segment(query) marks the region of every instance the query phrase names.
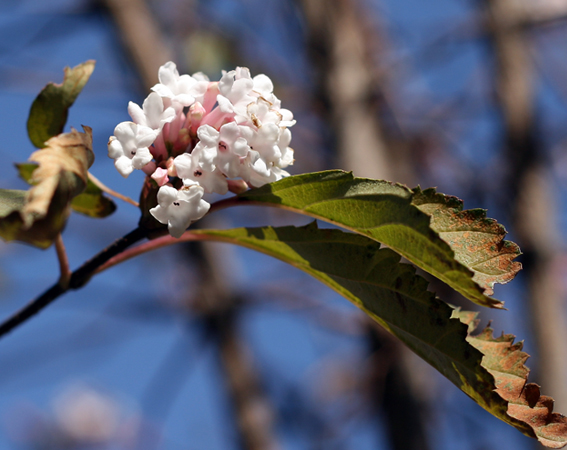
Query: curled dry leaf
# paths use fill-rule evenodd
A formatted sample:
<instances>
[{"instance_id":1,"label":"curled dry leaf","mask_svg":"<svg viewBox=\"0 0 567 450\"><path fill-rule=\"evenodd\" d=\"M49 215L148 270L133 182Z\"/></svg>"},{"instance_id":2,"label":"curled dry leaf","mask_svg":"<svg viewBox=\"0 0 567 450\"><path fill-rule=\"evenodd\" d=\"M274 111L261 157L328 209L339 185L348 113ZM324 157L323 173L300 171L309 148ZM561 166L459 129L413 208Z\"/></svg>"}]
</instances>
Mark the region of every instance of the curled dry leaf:
<instances>
[{"instance_id":1,"label":"curled dry leaf","mask_svg":"<svg viewBox=\"0 0 567 450\"><path fill-rule=\"evenodd\" d=\"M70 202L87 187L88 171L94 160L92 149L92 129L84 126L84 134L76 130L53 137L46 142L46 148L36 151L30 156L29 161L37 163L37 167L33 172L29 181L34 185L24 196L21 191L0 190L0 235L6 240L18 240L46 249L63 229L70 211ZM18 202L14 202L14 198L18 198Z\"/></svg>"},{"instance_id":2,"label":"curled dry leaf","mask_svg":"<svg viewBox=\"0 0 567 450\"><path fill-rule=\"evenodd\" d=\"M74 129L69 133L61 134L48 140L44 149L36 151L28 159L39 164L38 168L32 174L31 182L35 185L29 192L28 201L22 212L24 226L29 227L34 220L45 216L55 194L59 190L58 196L66 197L67 203L84 190L88 179L88 169L94 161L94 155L92 151L92 129L83 126L85 133L81 133Z\"/></svg>"}]
</instances>

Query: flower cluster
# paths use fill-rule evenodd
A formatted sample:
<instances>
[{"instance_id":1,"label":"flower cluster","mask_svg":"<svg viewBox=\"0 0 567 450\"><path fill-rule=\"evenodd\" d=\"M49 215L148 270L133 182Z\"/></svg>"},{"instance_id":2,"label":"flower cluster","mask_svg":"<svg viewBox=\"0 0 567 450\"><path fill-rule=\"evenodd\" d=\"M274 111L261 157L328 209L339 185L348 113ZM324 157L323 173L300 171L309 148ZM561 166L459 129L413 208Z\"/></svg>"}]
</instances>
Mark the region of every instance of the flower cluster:
<instances>
[{"instance_id":1,"label":"flower cluster","mask_svg":"<svg viewBox=\"0 0 567 450\"><path fill-rule=\"evenodd\" d=\"M282 108L280 100L274 95L272 81L265 75L258 75L252 78L248 69L241 67L223 74L219 82L211 82L204 74L180 75L174 63L169 61L159 69L159 83L154 86L142 106L130 102L128 108L132 121L119 123L108 143L108 152L120 174L126 177L136 169L141 169L160 187L157 196L158 205L149 211L160 223L167 224L171 236L179 237L192 222L201 218L209 210L210 204L202 199L204 193L226 194L230 190L236 192L252 187L258 187L288 175L284 168L293 163L293 151L289 146L291 134L288 128L295 124L292 113Z\"/></svg>"}]
</instances>

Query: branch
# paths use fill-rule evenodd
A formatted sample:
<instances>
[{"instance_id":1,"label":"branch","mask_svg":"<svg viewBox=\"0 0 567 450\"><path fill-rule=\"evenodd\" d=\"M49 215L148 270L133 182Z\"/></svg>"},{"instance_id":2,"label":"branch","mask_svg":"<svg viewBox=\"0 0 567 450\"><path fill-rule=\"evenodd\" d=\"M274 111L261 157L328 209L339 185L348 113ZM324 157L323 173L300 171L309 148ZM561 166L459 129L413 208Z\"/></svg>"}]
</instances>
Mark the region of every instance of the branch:
<instances>
[{"instance_id":1,"label":"branch","mask_svg":"<svg viewBox=\"0 0 567 450\"><path fill-rule=\"evenodd\" d=\"M115 191L105 185L97 178L93 174L89 172L88 175L89 180L104 192L109 195L124 201L136 207L139 207L139 203L134 200Z\"/></svg>"},{"instance_id":2,"label":"branch","mask_svg":"<svg viewBox=\"0 0 567 450\"><path fill-rule=\"evenodd\" d=\"M70 274L68 285L62 286L60 280L38 297L0 324L0 338L36 314L64 293L71 289L78 289L86 285L92 276L120 263L146 252L177 243L202 240L219 240L210 236L206 236L188 231L178 240L168 235L166 229L156 231L139 227L116 241ZM212 205L209 213L222 209L235 206L243 202L235 196L217 202ZM153 240L128 251L124 251L130 246L144 238L148 237L151 233ZM248 200L247 204L255 204Z\"/></svg>"},{"instance_id":3,"label":"branch","mask_svg":"<svg viewBox=\"0 0 567 450\"><path fill-rule=\"evenodd\" d=\"M68 256L67 255L61 233L56 238L54 242L60 268L60 275L59 284L64 287L67 287L70 281L71 273L69 266Z\"/></svg>"},{"instance_id":4,"label":"branch","mask_svg":"<svg viewBox=\"0 0 567 450\"><path fill-rule=\"evenodd\" d=\"M96 270L110 259L118 254L136 242L146 237L148 230L141 228L136 229L119 239L85 263L71 274L68 286L62 286L59 281L48 289L45 292L0 324L0 338L32 317L60 296L70 289L77 289L85 285L96 272Z\"/></svg>"}]
</instances>

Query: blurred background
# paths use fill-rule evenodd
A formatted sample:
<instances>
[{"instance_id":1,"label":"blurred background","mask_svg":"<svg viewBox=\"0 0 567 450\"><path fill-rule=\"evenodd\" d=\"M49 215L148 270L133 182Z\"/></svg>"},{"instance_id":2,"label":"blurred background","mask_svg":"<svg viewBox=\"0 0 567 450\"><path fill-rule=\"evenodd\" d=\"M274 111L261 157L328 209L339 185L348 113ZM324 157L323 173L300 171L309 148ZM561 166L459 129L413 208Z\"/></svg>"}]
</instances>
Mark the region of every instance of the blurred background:
<instances>
[{"instance_id":1,"label":"blurred background","mask_svg":"<svg viewBox=\"0 0 567 450\"><path fill-rule=\"evenodd\" d=\"M126 120L129 100L141 103L157 79L158 66L173 59L183 74L202 71L218 81L222 69L244 66L273 78L277 95L298 120L292 131L296 160L292 174L342 167L358 175L429 187L464 199L466 208L489 208L489 215L505 225L522 250L523 272L509 285L496 287L495 297L504 300L509 311L483 311L481 327L491 321L496 334L511 333L526 341L531 377L556 399L556 411L567 413L566 246L567 150L567 0L271 0L1 0L0 5L0 106L0 188L26 189L12 163L25 161L33 149L24 130L30 105L47 81L61 82L64 68L93 58L98 62L93 76L71 110L68 126L90 125L94 130L95 176L118 192L137 199L143 181L139 172L124 181L106 155L106 142L119 122ZM448 382L369 321L349 303L305 275L263 255L221 244L173 246L128 262L94 278L86 288L68 294L0 341L0 449L225 450L443 450L536 449L542 446L489 415ZM0 243L0 312L4 318L49 287L59 277L55 251ZM135 208L122 202L114 215L101 221L73 214L63 235L73 268L136 226L139 215ZM214 213L198 226L221 227L304 224L307 219L267 209L241 208ZM473 309L441 284L431 286L448 303Z\"/></svg>"}]
</instances>

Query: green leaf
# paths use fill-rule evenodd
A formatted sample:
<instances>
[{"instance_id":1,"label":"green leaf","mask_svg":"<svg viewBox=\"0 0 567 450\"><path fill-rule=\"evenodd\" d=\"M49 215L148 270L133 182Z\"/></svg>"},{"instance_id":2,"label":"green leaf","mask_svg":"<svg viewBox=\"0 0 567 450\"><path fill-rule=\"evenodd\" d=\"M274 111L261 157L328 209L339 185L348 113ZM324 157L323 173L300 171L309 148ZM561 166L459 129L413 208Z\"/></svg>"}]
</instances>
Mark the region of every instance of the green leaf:
<instances>
[{"instance_id":1,"label":"green leaf","mask_svg":"<svg viewBox=\"0 0 567 450\"><path fill-rule=\"evenodd\" d=\"M27 243L40 248L48 248L60 232L64 227L68 214L68 209L66 203L60 195L58 191L55 193L53 201L49 204L45 214L36 217L29 225L24 224L23 213L26 209L26 205L29 203L30 191L0 189L0 236L6 241L10 241L15 240Z\"/></svg>"},{"instance_id":2,"label":"green leaf","mask_svg":"<svg viewBox=\"0 0 567 450\"><path fill-rule=\"evenodd\" d=\"M64 70L64 79L62 84L48 83L33 102L27 124L28 135L33 144L38 148L43 148L49 139L62 133L68 117L68 111L87 82L94 69L95 61L89 60L72 68L66 67Z\"/></svg>"},{"instance_id":3,"label":"green leaf","mask_svg":"<svg viewBox=\"0 0 567 450\"><path fill-rule=\"evenodd\" d=\"M0 218L3 218L11 214L12 212L20 210L25 204L28 192L21 190L16 190L0 189Z\"/></svg>"},{"instance_id":4,"label":"green leaf","mask_svg":"<svg viewBox=\"0 0 567 450\"><path fill-rule=\"evenodd\" d=\"M103 195L103 191L91 181L88 180L87 186L84 192L74 198L71 203L71 208L77 212L95 218L103 218L108 216L116 210L116 205L113 200Z\"/></svg>"},{"instance_id":5,"label":"green leaf","mask_svg":"<svg viewBox=\"0 0 567 450\"><path fill-rule=\"evenodd\" d=\"M37 163L16 163L15 165L18 170L20 177L29 184L32 184L32 178L33 172L37 169L38 165Z\"/></svg>"},{"instance_id":6,"label":"green leaf","mask_svg":"<svg viewBox=\"0 0 567 450\"><path fill-rule=\"evenodd\" d=\"M418 266L441 280L478 305L500 308L502 303L485 295L485 291L490 292L490 286L483 284L481 279L473 279L475 267L465 267L466 259L460 261L449 244L440 238L426 210L422 211L414 204L414 193L405 186L384 181L358 178L354 178L351 173L335 170L287 177L279 181L246 192L237 196L237 202L278 207L290 210L322 220L367 236L386 245Z\"/></svg>"},{"instance_id":7,"label":"green leaf","mask_svg":"<svg viewBox=\"0 0 567 450\"><path fill-rule=\"evenodd\" d=\"M83 127L85 132L81 133L76 130L53 137L46 142L46 148L35 151L30 157L31 163L17 165L21 176L33 186L28 192L4 190L0 196L0 237L8 241L17 240L42 248L48 248L63 229L70 212L70 205L73 199L83 192L87 186L88 170L94 159L92 148L92 130L88 127Z\"/></svg>"},{"instance_id":8,"label":"green leaf","mask_svg":"<svg viewBox=\"0 0 567 450\"><path fill-rule=\"evenodd\" d=\"M243 228L228 230L192 230L192 234L205 235L213 240L235 244L267 254L308 273L348 299L435 368L487 411L531 437L537 437L544 445L555 448L562 447L567 441L567 419L546 409L544 413L524 403L521 389L527 376L527 369L522 365L528 355L518 352L522 344L512 346L509 335L499 339L489 339L486 329L479 337L468 335L474 328L474 314L456 311L427 290L427 281L417 275L413 265L400 263L400 256L389 248L380 249L379 243L363 236L334 229L318 229L315 222L305 227L259 228ZM518 379L514 381L514 388L510 389L505 378L497 372L506 373L511 371L502 367L509 368ZM526 396L539 405L548 405L550 399L545 397L540 400L533 393ZM522 414L517 412L518 404L522 409Z\"/></svg>"}]
</instances>

